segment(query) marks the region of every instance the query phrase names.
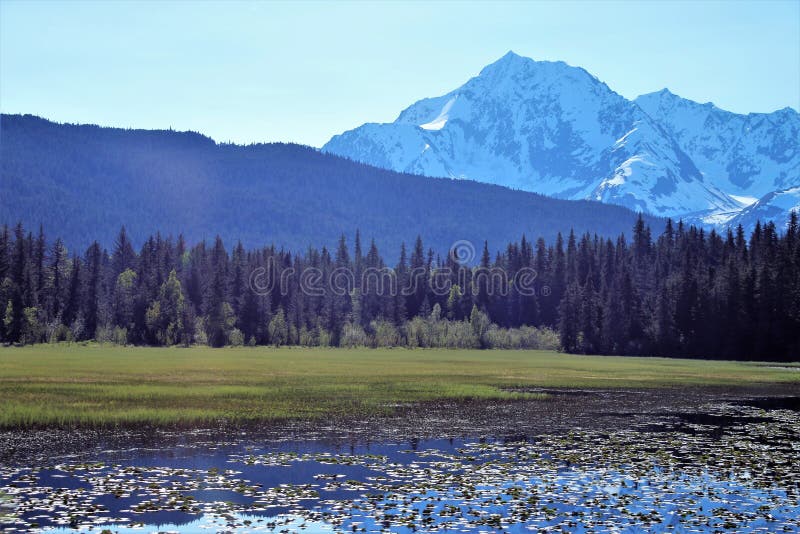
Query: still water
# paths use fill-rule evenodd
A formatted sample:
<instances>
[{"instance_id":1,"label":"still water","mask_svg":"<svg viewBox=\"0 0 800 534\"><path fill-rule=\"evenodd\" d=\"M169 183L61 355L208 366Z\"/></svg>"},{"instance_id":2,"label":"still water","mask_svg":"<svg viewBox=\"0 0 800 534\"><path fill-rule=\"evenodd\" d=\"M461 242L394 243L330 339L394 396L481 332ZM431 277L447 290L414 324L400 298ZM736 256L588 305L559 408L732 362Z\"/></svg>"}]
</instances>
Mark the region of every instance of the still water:
<instances>
[{"instance_id":1,"label":"still water","mask_svg":"<svg viewBox=\"0 0 800 534\"><path fill-rule=\"evenodd\" d=\"M372 532L589 532L718 531L753 532L800 531L798 500L800 476L800 419L795 398L760 403L716 406L704 412L662 417L630 430L576 431L532 438L432 440L403 439L396 442L340 444L323 439L304 441L231 440L218 443L187 439L185 443L162 448L109 449L97 454L88 463L84 457L59 457L49 465L0 466L1 529L11 531L48 530L58 532Z\"/></svg>"}]
</instances>

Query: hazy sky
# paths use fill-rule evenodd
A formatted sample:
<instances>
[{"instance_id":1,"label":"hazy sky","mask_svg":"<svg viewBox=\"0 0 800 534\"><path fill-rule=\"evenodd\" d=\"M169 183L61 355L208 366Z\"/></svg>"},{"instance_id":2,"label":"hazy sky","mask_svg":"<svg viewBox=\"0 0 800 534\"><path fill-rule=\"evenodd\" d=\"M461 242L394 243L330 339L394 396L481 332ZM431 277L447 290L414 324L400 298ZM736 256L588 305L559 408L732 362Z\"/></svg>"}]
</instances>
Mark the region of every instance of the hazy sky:
<instances>
[{"instance_id":1,"label":"hazy sky","mask_svg":"<svg viewBox=\"0 0 800 534\"><path fill-rule=\"evenodd\" d=\"M536 59L560 60L583 67L628 98L667 87L676 94L738 112L765 112L789 106L800 109L800 1L720 2L472 2L290 2L89 2L0 0L0 108L4 112L37 114L54 120L128 127L198 130L220 141L247 142L285 140L320 146L332 135L367 122L392 122L401 110L422 97L441 95L455 88L509 50Z\"/></svg>"}]
</instances>

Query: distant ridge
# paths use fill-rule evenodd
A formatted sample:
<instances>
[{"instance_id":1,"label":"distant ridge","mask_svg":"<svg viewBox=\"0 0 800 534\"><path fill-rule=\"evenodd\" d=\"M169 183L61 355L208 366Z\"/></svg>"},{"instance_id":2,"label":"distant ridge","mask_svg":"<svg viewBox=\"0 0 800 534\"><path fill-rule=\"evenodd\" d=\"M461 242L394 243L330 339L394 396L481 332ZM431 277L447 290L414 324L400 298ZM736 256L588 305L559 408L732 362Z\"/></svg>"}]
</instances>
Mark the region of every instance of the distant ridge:
<instances>
[{"instance_id":1,"label":"distant ridge","mask_svg":"<svg viewBox=\"0 0 800 534\"><path fill-rule=\"evenodd\" d=\"M436 253L446 254L453 241L467 239L479 247L488 239L491 248L504 246L524 234L531 240L543 236L551 243L557 232L588 231L611 237L631 231L636 215L625 208L593 202L560 200L471 181L429 178L379 169L300 145L284 144L239 145L219 144L198 133L157 130L134 130L54 123L31 115L1 115L0 120L0 223L13 224L20 221L33 230L42 222L48 235L62 236L70 247L84 248L90 239L101 237L103 246L111 246L120 226L125 225L135 243L154 232L184 234L189 243L212 238L218 233L227 241L241 240L248 247L273 244L300 251L310 245L332 247L343 232L350 240L358 228L366 241L373 237L386 258L397 257L401 241L410 245L419 233ZM663 221L649 217L648 222L660 230Z\"/></svg>"}]
</instances>

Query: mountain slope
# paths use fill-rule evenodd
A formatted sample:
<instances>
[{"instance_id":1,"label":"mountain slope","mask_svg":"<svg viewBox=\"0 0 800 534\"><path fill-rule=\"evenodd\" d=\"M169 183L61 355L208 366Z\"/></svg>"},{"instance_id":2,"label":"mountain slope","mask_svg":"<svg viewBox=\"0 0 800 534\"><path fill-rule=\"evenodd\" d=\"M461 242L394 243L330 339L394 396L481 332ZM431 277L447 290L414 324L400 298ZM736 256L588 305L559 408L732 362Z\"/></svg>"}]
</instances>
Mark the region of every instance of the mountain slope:
<instances>
[{"instance_id":1,"label":"mountain slope","mask_svg":"<svg viewBox=\"0 0 800 534\"><path fill-rule=\"evenodd\" d=\"M758 221L765 222L772 221L779 227L783 227L787 222L787 214L793 211L800 213L800 185L786 189L770 192L732 217L728 222L729 226L734 227L740 224L745 228L753 228Z\"/></svg>"},{"instance_id":2,"label":"mountain slope","mask_svg":"<svg viewBox=\"0 0 800 534\"><path fill-rule=\"evenodd\" d=\"M800 186L800 114L788 107L771 113L737 114L722 110L710 103L702 104L677 96L665 89L658 92L640 96L634 101L670 134L711 184L737 198L745 207L767 195Z\"/></svg>"},{"instance_id":3,"label":"mountain slope","mask_svg":"<svg viewBox=\"0 0 800 534\"><path fill-rule=\"evenodd\" d=\"M0 119L0 224L21 221L32 229L43 223L48 234L63 236L72 247L84 247L97 236L109 247L123 223L135 241L157 231L175 234L183 232L190 242L213 238L218 233L227 240L241 239L247 247L274 243L297 251L309 245L333 247L342 232L351 237L358 227L366 239L374 237L386 258L396 257L401 242L411 243L419 233L437 252L446 253L453 241L467 239L479 246L485 240L498 247L521 236L553 238L558 231L590 231L610 236L631 230L636 214L624 209L595 202L564 201L475 182L405 175L357 163L298 145L273 144L244 146L221 144L199 134L168 131L126 130L84 125L62 125L31 116L3 115ZM658 229L662 222L647 218Z\"/></svg>"},{"instance_id":4,"label":"mountain slope","mask_svg":"<svg viewBox=\"0 0 800 534\"><path fill-rule=\"evenodd\" d=\"M790 108L785 108L770 114L756 113L741 115L722 110L709 103L701 104L679 97L665 89L658 92L640 96L635 101L646 113L664 127L712 184L736 195L760 197L770 192L795 185L800 171L800 114Z\"/></svg>"},{"instance_id":5,"label":"mountain slope","mask_svg":"<svg viewBox=\"0 0 800 534\"><path fill-rule=\"evenodd\" d=\"M797 181L796 148L800 137L790 109L751 119L742 128L758 126L760 144L740 135L724 180L708 165L718 158L696 131L702 126L692 123L683 137L649 95L636 102L628 101L584 70L558 62L533 61L510 52L461 87L441 97L424 99L404 110L392 124L367 124L332 138L322 150L359 161L404 172L473 179L563 198L600 200L664 216L699 218L739 211L748 203L737 197L750 195L747 183L758 182L762 196L772 185L764 185L763 173L774 175L769 184L786 187ZM771 173L752 170L764 152L769 152L774 163ZM707 153L707 159L696 160L697 153Z\"/></svg>"}]
</instances>

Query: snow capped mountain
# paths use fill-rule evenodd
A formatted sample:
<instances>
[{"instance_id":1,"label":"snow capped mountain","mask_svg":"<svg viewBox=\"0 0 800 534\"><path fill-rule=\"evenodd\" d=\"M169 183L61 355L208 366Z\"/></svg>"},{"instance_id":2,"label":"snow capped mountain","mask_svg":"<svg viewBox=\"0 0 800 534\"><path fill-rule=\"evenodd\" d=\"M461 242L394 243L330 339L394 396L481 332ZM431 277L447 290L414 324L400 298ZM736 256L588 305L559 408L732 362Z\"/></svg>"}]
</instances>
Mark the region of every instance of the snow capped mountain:
<instances>
[{"instance_id":1,"label":"snow capped mountain","mask_svg":"<svg viewBox=\"0 0 800 534\"><path fill-rule=\"evenodd\" d=\"M753 228L757 221L765 222L772 221L781 229L787 222L787 214L794 210L800 214L800 186L783 190L771 192L744 209L728 222L732 226L741 225L746 228Z\"/></svg>"},{"instance_id":2,"label":"snow capped mountain","mask_svg":"<svg viewBox=\"0 0 800 534\"><path fill-rule=\"evenodd\" d=\"M788 108L772 114L737 115L682 99L663 90L630 102L583 69L560 62L535 61L509 52L462 86L440 97L423 99L404 110L392 124L370 123L333 137L322 150L370 164L404 172L472 179L568 199L594 199L660 215L718 222L730 220L746 206L771 191L800 184L800 121L797 113Z\"/></svg>"},{"instance_id":3,"label":"snow capped mountain","mask_svg":"<svg viewBox=\"0 0 800 534\"><path fill-rule=\"evenodd\" d=\"M701 104L676 96L665 89L658 92L640 96L635 101L643 110L666 129L709 181L719 188L732 194L759 198L770 192L797 185L800 174L800 114L788 107L770 114L754 113L743 115L724 111L709 103Z\"/></svg>"}]
</instances>

